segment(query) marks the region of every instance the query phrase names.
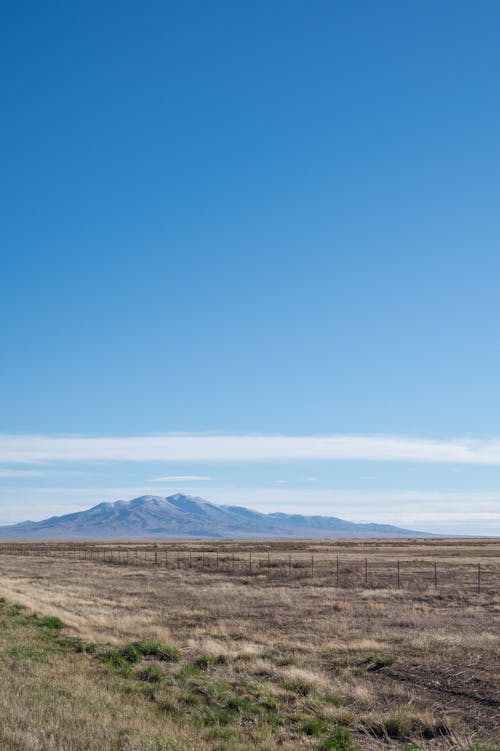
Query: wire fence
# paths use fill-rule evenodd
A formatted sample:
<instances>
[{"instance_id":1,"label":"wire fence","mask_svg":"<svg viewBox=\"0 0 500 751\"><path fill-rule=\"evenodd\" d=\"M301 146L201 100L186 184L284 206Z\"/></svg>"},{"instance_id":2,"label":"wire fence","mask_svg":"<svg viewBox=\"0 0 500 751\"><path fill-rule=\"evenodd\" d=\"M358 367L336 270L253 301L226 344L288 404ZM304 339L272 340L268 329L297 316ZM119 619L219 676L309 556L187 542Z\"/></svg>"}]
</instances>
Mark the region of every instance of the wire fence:
<instances>
[{"instance_id":1,"label":"wire fence","mask_svg":"<svg viewBox=\"0 0 500 751\"><path fill-rule=\"evenodd\" d=\"M208 549L176 549L152 543L130 544L80 542L76 543L0 543L0 555L73 560L75 565L87 561L102 565L136 567L177 571L190 571L202 574L217 574L232 577L280 582L295 580L308 580L317 584L346 588L409 589L418 591L451 589L470 592L500 593L500 560L472 561L380 558L349 555L316 555L301 551L285 554L244 549L231 552Z\"/></svg>"}]
</instances>

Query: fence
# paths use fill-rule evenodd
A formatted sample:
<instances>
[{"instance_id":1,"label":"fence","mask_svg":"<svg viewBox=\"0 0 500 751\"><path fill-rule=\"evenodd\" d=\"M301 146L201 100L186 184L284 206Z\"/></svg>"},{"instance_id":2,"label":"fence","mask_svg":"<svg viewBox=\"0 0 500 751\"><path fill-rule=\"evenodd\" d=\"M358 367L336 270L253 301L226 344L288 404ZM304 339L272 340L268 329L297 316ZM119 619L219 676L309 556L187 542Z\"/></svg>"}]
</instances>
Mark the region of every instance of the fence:
<instances>
[{"instance_id":1,"label":"fence","mask_svg":"<svg viewBox=\"0 0 500 751\"><path fill-rule=\"evenodd\" d=\"M440 590L448 588L477 592L500 592L500 561L491 560L481 562L419 559L400 559L336 555L332 556L310 554L301 551L287 554L255 551L220 552L213 549L174 549L157 544L95 544L86 543L0 543L0 554L28 557L63 558L79 563L86 561L115 566L129 566L176 571L180 570L272 581L309 580L318 584L349 588L357 587L425 590L429 589Z\"/></svg>"}]
</instances>

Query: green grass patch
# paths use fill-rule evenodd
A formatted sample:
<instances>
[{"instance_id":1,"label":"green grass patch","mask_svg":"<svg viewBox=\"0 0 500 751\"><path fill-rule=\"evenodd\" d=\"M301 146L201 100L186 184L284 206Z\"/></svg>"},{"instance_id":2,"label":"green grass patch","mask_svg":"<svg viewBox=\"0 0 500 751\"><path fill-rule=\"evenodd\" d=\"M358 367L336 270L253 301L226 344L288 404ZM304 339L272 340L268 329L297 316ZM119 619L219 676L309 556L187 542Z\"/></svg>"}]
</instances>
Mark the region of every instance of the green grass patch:
<instances>
[{"instance_id":1,"label":"green grass patch","mask_svg":"<svg viewBox=\"0 0 500 751\"><path fill-rule=\"evenodd\" d=\"M154 684L158 684L162 681L163 675L159 668L153 665L152 666L148 666L136 672L137 677L141 680L148 683Z\"/></svg>"},{"instance_id":2,"label":"green grass patch","mask_svg":"<svg viewBox=\"0 0 500 751\"><path fill-rule=\"evenodd\" d=\"M125 646L119 652L128 663L138 663L142 660L142 656L143 656L141 652L134 643Z\"/></svg>"},{"instance_id":3,"label":"green grass patch","mask_svg":"<svg viewBox=\"0 0 500 751\"><path fill-rule=\"evenodd\" d=\"M207 671L216 664L216 660L212 655L203 654L196 657L193 664L201 671Z\"/></svg>"},{"instance_id":4,"label":"green grass patch","mask_svg":"<svg viewBox=\"0 0 500 751\"><path fill-rule=\"evenodd\" d=\"M311 719L301 723L300 729L307 735L314 737L319 737L323 734L325 730L325 726L323 721L319 719Z\"/></svg>"},{"instance_id":5,"label":"green grass patch","mask_svg":"<svg viewBox=\"0 0 500 751\"><path fill-rule=\"evenodd\" d=\"M55 616L39 616L37 617L33 617L34 622L38 627L45 628L56 631L60 631L66 626L61 619Z\"/></svg>"},{"instance_id":6,"label":"green grass patch","mask_svg":"<svg viewBox=\"0 0 500 751\"><path fill-rule=\"evenodd\" d=\"M175 677L178 682L181 686L191 679L198 677L200 674L200 668L195 664L187 664L180 669L176 674Z\"/></svg>"},{"instance_id":7,"label":"green grass patch","mask_svg":"<svg viewBox=\"0 0 500 751\"><path fill-rule=\"evenodd\" d=\"M130 646L137 650L141 655L154 657L160 661L173 662L179 662L180 658L180 653L176 648L159 642L144 640L140 640L132 643Z\"/></svg>"},{"instance_id":8,"label":"green grass patch","mask_svg":"<svg viewBox=\"0 0 500 751\"><path fill-rule=\"evenodd\" d=\"M343 728L333 728L323 740L320 747L321 751L356 751L356 748L353 744L350 732Z\"/></svg>"},{"instance_id":9,"label":"green grass patch","mask_svg":"<svg viewBox=\"0 0 500 751\"><path fill-rule=\"evenodd\" d=\"M83 642L80 638L71 636L66 636L58 638L58 643L61 647L61 648L71 652L79 653L83 653L87 650Z\"/></svg>"},{"instance_id":10,"label":"green grass patch","mask_svg":"<svg viewBox=\"0 0 500 751\"><path fill-rule=\"evenodd\" d=\"M54 654L57 650L47 645L26 644L17 644L11 647L7 651L7 655L11 658L17 660L39 661L47 659L50 654Z\"/></svg>"},{"instance_id":11,"label":"green grass patch","mask_svg":"<svg viewBox=\"0 0 500 751\"><path fill-rule=\"evenodd\" d=\"M131 669L129 661L125 658L120 650L108 650L98 656L102 663L111 665L114 669L122 675L127 675L130 673Z\"/></svg>"}]
</instances>

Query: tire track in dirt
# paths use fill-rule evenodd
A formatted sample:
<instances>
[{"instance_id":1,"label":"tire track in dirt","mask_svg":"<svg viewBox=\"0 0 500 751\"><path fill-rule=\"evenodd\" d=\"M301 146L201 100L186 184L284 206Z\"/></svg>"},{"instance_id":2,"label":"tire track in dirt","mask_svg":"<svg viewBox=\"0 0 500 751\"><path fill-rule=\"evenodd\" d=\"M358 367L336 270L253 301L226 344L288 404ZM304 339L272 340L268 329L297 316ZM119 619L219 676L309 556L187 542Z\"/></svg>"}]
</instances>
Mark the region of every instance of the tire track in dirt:
<instances>
[{"instance_id":1,"label":"tire track in dirt","mask_svg":"<svg viewBox=\"0 0 500 751\"><path fill-rule=\"evenodd\" d=\"M485 706L495 708L500 708L500 700L487 696L482 696L472 693L461 688L454 688L436 679L426 680L422 677L415 674L401 672L391 668L386 668L378 672L386 677L405 682L409 682L422 688L470 700Z\"/></svg>"},{"instance_id":2,"label":"tire track in dirt","mask_svg":"<svg viewBox=\"0 0 500 751\"><path fill-rule=\"evenodd\" d=\"M448 678L444 679L442 675L424 675L413 672L404 672L387 666L373 674L385 681L395 681L409 685L421 690L428 695L436 697L437 702L446 713L454 709L460 710L459 715L471 731L479 734L482 740L490 739L494 741L498 740L500 728L500 696L491 695L491 691L498 694L493 685L471 679L477 689L475 691L467 690L465 684L454 686L449 685Z\"/></svg>"}]
</instances>

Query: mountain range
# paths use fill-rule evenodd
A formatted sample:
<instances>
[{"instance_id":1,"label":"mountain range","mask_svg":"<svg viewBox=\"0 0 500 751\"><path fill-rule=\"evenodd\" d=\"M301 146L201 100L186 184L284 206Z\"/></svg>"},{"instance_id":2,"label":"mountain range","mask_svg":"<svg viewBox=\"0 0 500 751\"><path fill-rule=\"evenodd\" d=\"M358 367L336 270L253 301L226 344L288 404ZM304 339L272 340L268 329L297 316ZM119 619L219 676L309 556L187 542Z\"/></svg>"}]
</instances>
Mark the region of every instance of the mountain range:
<instances>
[{"instance_id":1,"label":"mountain range","mask_svg":"<svg viewBox=\"0 0 500 751\"><path fill-rule=\"evenodd\" d=\"M354 523L335 517L277 513L262 513L244 507L216 505L201 498L178 493L166 498L148 495L128 501L104 502L84 511L60 516L55 516L38 522L28 521L0 527L0 539L8 540L135 539L152 539L169 538L173 539L288 538L389 538L430 536L425 533L413 531L386 524L364 523Z\"/></svg>"}]
</instances>

